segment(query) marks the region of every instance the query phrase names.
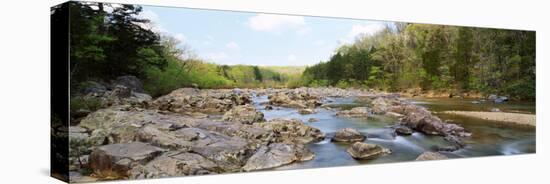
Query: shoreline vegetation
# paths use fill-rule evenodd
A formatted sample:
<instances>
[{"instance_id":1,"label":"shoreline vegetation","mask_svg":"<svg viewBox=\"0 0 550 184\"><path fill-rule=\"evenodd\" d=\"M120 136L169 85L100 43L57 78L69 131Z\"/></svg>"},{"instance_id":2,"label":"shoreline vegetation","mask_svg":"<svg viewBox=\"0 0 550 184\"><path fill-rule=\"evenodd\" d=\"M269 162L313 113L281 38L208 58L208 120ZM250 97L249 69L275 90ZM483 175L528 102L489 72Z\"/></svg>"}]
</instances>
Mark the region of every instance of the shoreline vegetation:
<instances>
[{"instance_id":1,"label":"shoreline vegetation","mask_svg":"<svg viewBox=\"0 0 550 184\"><path fill-rule=\"evenodd\" d=\"M515 125L525 126L532 127L536 127L536 114L511 113L505 112L493 112L471 111L444 111L440 113L443 113L456 115L483 119L493 121L500 123Z\"/></svg>"}]
</instances>

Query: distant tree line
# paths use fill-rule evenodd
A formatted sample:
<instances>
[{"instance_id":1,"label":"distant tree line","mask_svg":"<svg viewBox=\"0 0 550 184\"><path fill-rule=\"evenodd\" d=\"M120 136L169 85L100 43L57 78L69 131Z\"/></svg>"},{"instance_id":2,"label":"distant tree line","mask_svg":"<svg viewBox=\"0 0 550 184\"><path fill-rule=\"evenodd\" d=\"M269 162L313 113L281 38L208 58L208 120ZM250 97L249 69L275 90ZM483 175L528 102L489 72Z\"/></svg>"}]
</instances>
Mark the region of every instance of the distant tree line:
<instances>
[{"instance_id":1,"label":"distant tree line","mask_svg":"<svg viewBox=\"0 0 550 184\"><path fill-rule=\"evenodd\" d=\"M375 34L359 36L354 43L341 46L328 61L306 68L298 85L315 86L359 87L374 88L391 91L400 91L413 88L420 88L424 90L449 90L463 92L499 93L522 99L535 99L535 31L526 31L452 26L397 23Z\"/></svg>"}]
</instances>

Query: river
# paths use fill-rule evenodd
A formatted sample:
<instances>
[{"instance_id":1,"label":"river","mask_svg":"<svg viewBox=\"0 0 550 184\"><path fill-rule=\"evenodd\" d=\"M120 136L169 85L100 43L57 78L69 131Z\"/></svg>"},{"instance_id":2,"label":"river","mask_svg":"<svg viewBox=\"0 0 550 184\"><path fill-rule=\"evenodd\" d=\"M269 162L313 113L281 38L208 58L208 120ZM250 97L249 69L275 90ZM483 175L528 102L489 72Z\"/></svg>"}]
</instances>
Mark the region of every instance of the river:
<instances>
[{"instance_id":1,"label":"river","mask_svg":"<svg viewBox=\"0 0 550 184\"><path fill-rule=\"evenodd\" d=\"M373 115L366 119L336 117L337 108L348 109L359 106L365 106L365 104L356 103L354 97L342 98L327 98L325 103L333 109L317 108L315 114L302 115L298 113L297 109L277 107L273 110L264 110L262 103L268 101L267 96L255 96L253 100L256 107L261 110L267 120L278 118L291 119L299 119L309 125L317 128L327 134L327 138L323 141L308 146L316 155L313 160L295 163L281 167L276 168L276 170L341 166L412 161L422 153L426 151L433 151L438 146L443 147L449 145L441 136L429 136L416 132L409 136L393 136L393 129L388 127L397 123L396 119L381 116ZM535 104L526 102L507 102L500 104L487 103L475 104L471 100L443 98L416 98L409 100L413 103L426 107L443 120L449 120L464 127L472 133L471 137L463 139L468 146L457 151L441 153L451 158L459 158L534 153L536 149L536 143L535 128L508 126L484 120L444 114L437 112L451 110L467 110L486 111L492 108L498 108L505 112L535 113ZM392 150L392 154L384 156L371 160L355 160L345 151L351 144L330 142L330 138L334 133L343 128L355 128L368 137L364 142L377 144ZM318 118L318 122L307 122L311 118Z\"/></svg>"}]
</instances>

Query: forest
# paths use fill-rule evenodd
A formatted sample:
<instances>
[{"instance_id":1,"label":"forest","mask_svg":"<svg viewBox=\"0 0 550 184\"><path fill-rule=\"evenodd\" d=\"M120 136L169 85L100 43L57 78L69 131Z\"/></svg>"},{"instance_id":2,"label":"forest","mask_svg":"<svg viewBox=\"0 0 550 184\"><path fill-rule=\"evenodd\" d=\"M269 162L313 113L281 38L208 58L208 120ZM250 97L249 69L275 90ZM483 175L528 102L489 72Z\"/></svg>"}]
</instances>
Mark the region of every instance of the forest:
<instances>
[{"instance_id":1,"label":"forest","mask_svg":"<svg viewBox=\"0 0 550 184\"><path fill-rule=\"evenodd\" d=\"M135 75L143 81L145 90L154 97L162 95L180 87L219 88L264 88L268 87L281 88L332 86L343 88L365 88L396 92L412 89L505 94L517 99L533 100L535 96L535 32L497 29L420 24L394 23L378 33L358 36L353 43L343 45L336 49L328 61L322 61L318 64L306 67L276 67L241 65L220 65L205 61L191 53L189 47L179 47L179 41L169 35L154 32L143 27L151 20L139 18L142 7L133 5L124 5L114 6L110 4L83 2L71 2L62 6L69 6L69 12L52 11L52 16L62 16L68 13L70 17L70 42L71 87L78 88L86 81L107 81L122 75Z\"/></svg>"},{"instance_id":2,"label":"forest","mask_svg":"<svg viewBox=\"0 0 550 184\"><path fill-rule=\"evenodd\" d=\"M535 96L535 32L526 31L435 25L397 23L373 35L365 35L360 37L352 44L341 46L329 60L307 68L304 73L300 82L294 85L317 86L358 87L375 88L387 91L402 91L413 88L419 88L423 90L450 91L466 92L471 91L486 94L496 93L509 95L517 99L527 99L533 100Z\"/></svg>"}]
</instances>

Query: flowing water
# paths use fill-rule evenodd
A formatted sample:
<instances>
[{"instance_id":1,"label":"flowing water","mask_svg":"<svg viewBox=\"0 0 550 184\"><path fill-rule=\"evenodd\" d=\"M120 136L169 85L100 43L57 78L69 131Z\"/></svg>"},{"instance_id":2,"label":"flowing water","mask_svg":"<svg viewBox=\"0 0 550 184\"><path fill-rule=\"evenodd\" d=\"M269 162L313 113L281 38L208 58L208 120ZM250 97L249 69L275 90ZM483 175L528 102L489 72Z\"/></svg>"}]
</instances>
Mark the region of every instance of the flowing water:
<instances>
[{"instance_id":1,"label":"flowing water","mask_svg":"<svg viewBox=\"0 0 550 184\"><path fill-rule=\"evenodd\" d=\"M409 161L415 160L417 156L426 151L432 151L438 147L443 147L449 145L442 137L425 135L417 132L409 136L393 136L393 130L389 126L396 124L398 120L382 116L371 115L367 119L355 118L344 118L335 116L338 108L345 109L360 106L365 106L365 104L356 103L354 98L328 98L325 103L334 108L330 109L318 108L315 114L302 115L298 113L297 109L277 107L273 110L264 110L262 103L268 101L267 96L259 96L254 98L255 106L263 112L267 120L278 118L289 119L300 119L308 125L315 127L327 134L327 138L323 141L309 145L309 147L316 155L312 161L299 162L277 168L277 170L285 169L310 168L396 162ZM457 151L442 153L451 158L456 158L534 153L536 149L535 128L505 126L490 121L438 113L439 111L455 110L486 111L492 108L498 108L505 112L535 113L535 103L506 102L501 104L496 104L485 102L476 105L470 100L442 98L432 98L430 99L408 99L414 103L425 107L444 120L450 120L472 132L472 136L464 139L468 146ZM344 128L355 128L368 137L364 142L377 144L392 150L392 154L371 160L355 160L345 151L351 144L330 142L330 138L339 130ZM318 118L318 122L307 122L311 118Z\"/></svg>"}]
</instances>

